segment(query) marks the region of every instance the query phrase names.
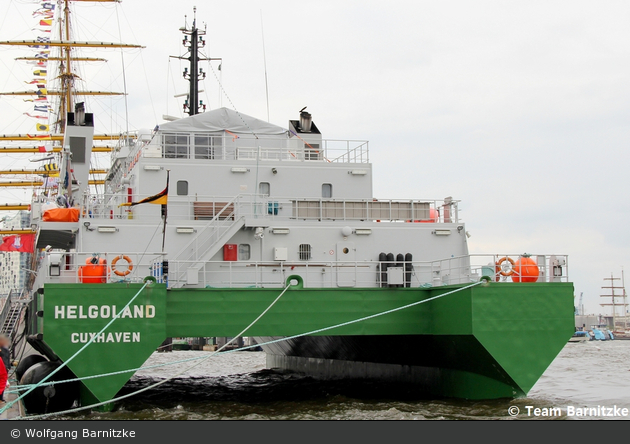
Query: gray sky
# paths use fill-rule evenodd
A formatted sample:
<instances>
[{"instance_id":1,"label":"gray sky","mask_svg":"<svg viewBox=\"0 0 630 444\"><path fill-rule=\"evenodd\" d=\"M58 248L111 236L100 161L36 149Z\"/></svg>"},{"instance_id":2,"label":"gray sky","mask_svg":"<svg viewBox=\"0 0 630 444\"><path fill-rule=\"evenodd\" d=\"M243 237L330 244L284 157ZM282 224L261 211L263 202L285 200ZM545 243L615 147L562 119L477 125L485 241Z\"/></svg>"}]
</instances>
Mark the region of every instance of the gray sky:
<instances>
[{"instance_id":1,"label":"gray sky","mask_svg":"<svg viewBox=\"0 0 630 444\"><path fill-rule=\"evenodd\" d=\"M628 202L630 114L630 3L621 1L592 2L578 1L441 1L239 1L225 2L125 0L117 11L110 5L76 7L83 19L75 31L84 40L119 41L119 32L125 42L146 45L146 50L124 52L131 129L156 126L162 114L181 115L181 102L171 97L186 90L181 63L167 58L182 53L180 25L196 3L198 22L208 22L208 55L223 58L222 80L228 96L240 112L266 119L265 81L261 35L261 10L263 17L269 87L270 121L283 126L306 105L326 139L369 139L374 171L374 195L379 198L442 198L449 195L462 200L462 215L472 236L470 243L472 253L569 253L570 271L577 293L584 292L587 312L605 313L597 303L604 277L628 264L630 206ZM32 5L18 0L5 1L6 15L0 19L0 39L32 38ZM120 52L107 50L108 64L89 67L81 75L93 89L123 90ZM12 61L21 52L0 48L0 90L25 89L22 80L30 80L29 68ZM18 115L29 110L20 100L0 98L0 113L5 133L30 131L35 121ZM107 99L105 107L117 110L113 118L95 102L88 103L103 131L117 130L124 122L123 99ZM212 109L219 105L219 89L209 66L203 98ZM1 160L7 165L20 162L14 157ZM15 190L5 200L19 200ZM221 105L232 107L225 95Z\"/></svg>"}]
</instances>

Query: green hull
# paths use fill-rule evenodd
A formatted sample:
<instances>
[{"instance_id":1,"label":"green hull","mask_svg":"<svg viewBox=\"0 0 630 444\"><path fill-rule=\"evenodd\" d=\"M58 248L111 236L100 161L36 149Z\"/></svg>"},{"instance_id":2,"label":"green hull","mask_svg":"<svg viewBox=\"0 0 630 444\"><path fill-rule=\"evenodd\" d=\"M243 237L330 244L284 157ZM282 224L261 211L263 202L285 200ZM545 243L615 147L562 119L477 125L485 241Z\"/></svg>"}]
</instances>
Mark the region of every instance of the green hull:
<instances>
[{"instance_id":1,"label":"green hull","mask_svg":"<svg viewBox=\"0 0 630 444\"><path fill-rule=\"evenodd\" d=\"M431 392L435 395L476 399L522 396L528 392L567 342L574 330L573 287L570 283L492 284L468 288L432 301L371 319L319 333L328 337L384 337L390 339L415 337L419 339L408 344L410 354L427 355L416 368L407 369L408 374L430 382ZM113 324L98 341L92 344L67 365L79 378L140 367L167 337L195 337L234 336L255 319L280 293L281 289L174 289L167 291L164 285L154 284L145 289L131 305L131 309ZM436 288L357 288L321 289L292 287L245 335L260 337L283 337L296 335L365 317L443 294L464 286L449 286ZM111 320L111 312L121 309L141 289L141 284L46 284L43 295L36 302L43 313L34 326L38 334L30 337L29 341L50 356L66 361ZM83 403L111 400L134 372L127 372L116 375L84 380ZM384 359L373 364L395 364Z\"/></svg>"}]
</instances>

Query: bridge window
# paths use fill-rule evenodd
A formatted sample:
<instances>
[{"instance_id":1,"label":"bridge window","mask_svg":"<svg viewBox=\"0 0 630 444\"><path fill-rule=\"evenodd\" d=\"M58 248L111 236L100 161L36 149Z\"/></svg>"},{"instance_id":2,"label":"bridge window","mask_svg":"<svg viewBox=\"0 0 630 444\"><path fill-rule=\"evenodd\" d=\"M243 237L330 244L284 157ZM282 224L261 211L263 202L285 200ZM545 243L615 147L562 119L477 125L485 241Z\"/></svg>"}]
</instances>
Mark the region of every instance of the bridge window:
<instances>
[{"instance_id":1,"label":"bridge window","mask_svg":"<svg viewBox=\"0 0 630 444\"><path fill-rule=\"evenodd\" d=\"M170 134L164 134L162 142L163 148L163 158L188 158L189 137L188 134L177 134L174 133Z\"/></svg>"},{"instance_id":2,"label":"bridge window","mask_svg":"<svg viewBox=\"0 0 630 444\"><path fill-rule=\"evenodd\" d=\"M221 137L209 135L199 134L194 135L194 153L196 159L214 159L220 153L215 153L215 149L220 148L221 144Z\"/></svg>"},{"instance_id":3,"label":"bridge window","mask_svg":"<svg viewBox=\"0 0 630 444\"><path fill-rule=\"evenodd\" d=\"M305 143L305 160L321 160L322 156L321 155L320 146L319 144L311 143Z\"/></svg>"}]
</instances>

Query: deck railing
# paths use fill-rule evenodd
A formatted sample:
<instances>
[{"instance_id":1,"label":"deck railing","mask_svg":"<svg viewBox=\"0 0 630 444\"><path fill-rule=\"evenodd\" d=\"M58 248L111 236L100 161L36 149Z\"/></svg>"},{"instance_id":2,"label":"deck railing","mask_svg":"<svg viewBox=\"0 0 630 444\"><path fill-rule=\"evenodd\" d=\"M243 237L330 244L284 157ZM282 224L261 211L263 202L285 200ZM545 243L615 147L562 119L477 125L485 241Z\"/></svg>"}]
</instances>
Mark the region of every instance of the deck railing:
<instances>
[{"instance_id":1,"label":"deck railing","mask_svg":"<svg viewBox=\"0 0 630 444\"><path fill-rule=\"evenodd\" d=\"M535 285L536 282L569 282L568 256L559 254L527 255L531 261L527 266L527 279L523 268L519 268L518 261L523 256L518 254L475 254L432 261L299 261L207 261L200 265L199 260L169 260L167 269L162 268L166 254L158 253L117 252L100 254L99 257L106 260L102 283L117 282L141 282L147 275L152 275L160 282L168 281L169 287L184 287L188 285L188 270L195 269L195 287L237 288L254 287L283 287L288 276L299 275L304 279L305 286L319 288L356 287L367 288L397 286L404 287L436 287L455 284L462 284L479 281L483 277L489 277L492 282L503 284L522 281ZM70 258L54 276L50 275L51 267L44 266L41 272L47 273L46 281L55 280L66 283L76 283L85 282L86 272L80 272L93 253L67 252ZM134 268L128 275L118 276L112 268L112 261L119 256L127 256L132 262ZM515 264L512 268L503 266L507 261L500 262L503 257L512 259ZM128 267L124 261L116 265L116 270L124 273ZM535 267L538 273L531 273Z\"/></svg>"},{"instance_id":2,"label":"deck railing","mask_svg":"<svg viewBox=\"0 0 630 444\"><path fill-rule=\"evenodd\" d=\"M237 196L170 196L168 204L170 218L180 220L211 220L230 201L234 207L229 209L233 217L280 220L354 220L390 222L460 223L457 200L416 199L329 199L282 197L271 197L267 195L242 194ZM133 219L136 210L132 207L119 207L126 200L128 196L118 195L87 196L83 199L81 213L84 217L96 219ZM149 196L134 196L134 200L139 200Z\"/></svg>"}]
</instances>

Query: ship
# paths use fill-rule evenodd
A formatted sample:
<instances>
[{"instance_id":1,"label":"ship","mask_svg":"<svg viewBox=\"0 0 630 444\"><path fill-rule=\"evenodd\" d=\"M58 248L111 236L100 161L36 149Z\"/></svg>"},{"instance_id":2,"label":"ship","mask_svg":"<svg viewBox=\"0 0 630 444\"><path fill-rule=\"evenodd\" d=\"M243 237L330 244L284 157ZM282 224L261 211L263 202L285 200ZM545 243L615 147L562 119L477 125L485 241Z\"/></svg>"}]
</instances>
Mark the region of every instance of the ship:
<instances>
[{"instance_id":1,"label":"ship","mask_svg":"<svg viewBox=\"0 0 630 444\"><path fill-rule=\"evenodd\" d=\"M24 342L17 372L22 390L19 396L29 414L69 411L73 406L111 408L124 384L168 338L252 337L267 355L267 367L301 372L318 378L387 381L410 385L432 396L476 399L524 397L574 333L573 291L566 254L469 253L467 228L459 213L461 202L453 198L389 199L373 194L369 141L326 139L309 110L299 105L283 127L232 108L206 109L199 97L198 82L204 75L206 29L198 26L196 18L182 27L189 91L184 104L188 117L158 123L152 130L103 134L85 103L74 100L86 91L75 91L68 61L79 58L78 43L69 34L44 42L59 48L62 70L57 132L47 134L56 151L59 179L54 190L32 193L29 230L34 237L30 278L19 291L20 300L4 306L23 308L7 331ZM94 183L91 161L103 140L111 144L111 161L100 183ZM60 0L53 18L67 24L72 0Z\"/></svg>"}]
</instances>

